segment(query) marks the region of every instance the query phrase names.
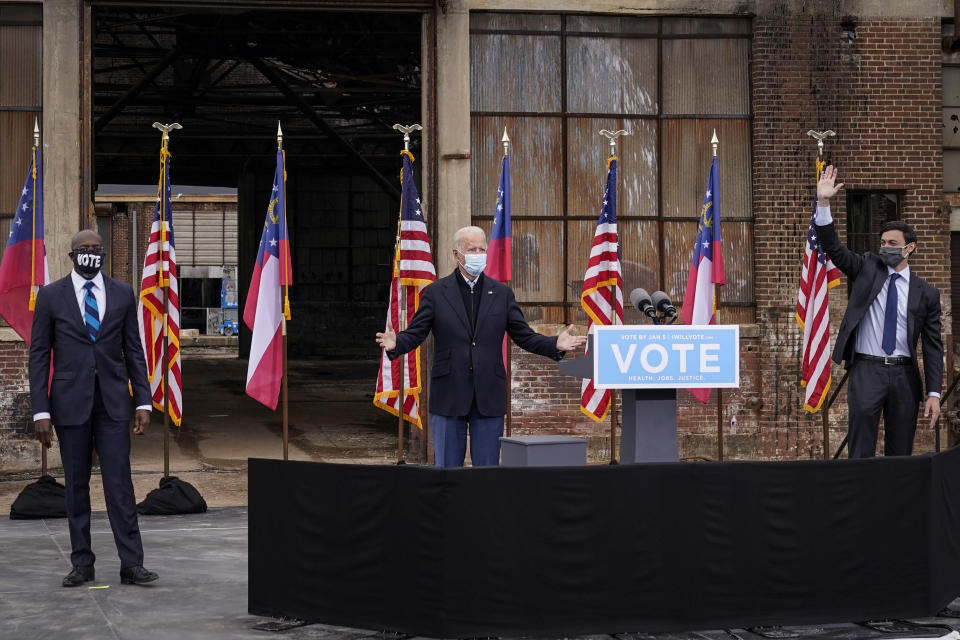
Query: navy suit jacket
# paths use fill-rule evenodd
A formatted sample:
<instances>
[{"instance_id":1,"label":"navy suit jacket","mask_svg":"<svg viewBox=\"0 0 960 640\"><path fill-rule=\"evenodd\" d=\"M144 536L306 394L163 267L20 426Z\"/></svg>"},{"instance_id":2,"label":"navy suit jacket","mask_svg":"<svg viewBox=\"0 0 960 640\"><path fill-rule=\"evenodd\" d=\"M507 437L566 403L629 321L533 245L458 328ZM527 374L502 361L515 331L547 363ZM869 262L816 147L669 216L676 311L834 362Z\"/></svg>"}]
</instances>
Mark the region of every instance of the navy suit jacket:
<instances>
[{"instance_id":1,"label":"navy suit jacket","mask_svg":"<svg viewBox=\"0 0 960 640\"><path fill-rule=\"evenodd\" d=\"M477 285L480 298L475 330L471 326L456 278L462 277L457 271L429 285L423 290L419 308L406 330L397 333L396 346L387 356L393 359L418 347L432 331L434 338L434 357L432 366L429 412L446 416L467 416L475 397L480 415L491 417L505 415L507 408L507 385L502 353L502 345L505 333L519 346L527 351L557 360L564 356L556 347L557 338L544 336L531 329L516 302L513 291L507 286L485 275Z\"/></svg>"},{"instance_id":2,"label":"navy suit jacket","mask_svg":"<svg viewBox=\"0 0 960 640\"><path fill-rule=\"evenodd\" d=\"M49 412L53 423L59 426L81 424L90 419L93 406L95 381L99 382L101 396L110 419L119 421L130 420L134 406L151 405L151 395L137 322L137 303L130 285L103 276L106 306L96 342L91 340L82 317L70 275L39 289L33 319L29 363L32 408L34 413ZM53 380L48 389L51 350L53 354ZM132 399L128 387L128 379L133 390Z\"/></svg>"},{"instance_id":3,"label":"navy suit jacket","mask_svg":"<svg viewBox=\"0 0 960 640\"><path fill-rule=\"evenodd\" d=\"M839 329L833 354L833 360L848 367L852 364L856 341L856 332L869 307L876 298L888 276L887 266L878 255L867 252L861 256L853 252L840 241L833 223L816 227L821 244L835 265L853 281L847 308ZM943 347L941 339L941 307L939 290L919 277L911 269L907 310L907 340L910 350L916 382L915 395L921 397L917 349L918 340L922 337L926 392L941 392L943 372Z\"/></svg>"}]
</instances>

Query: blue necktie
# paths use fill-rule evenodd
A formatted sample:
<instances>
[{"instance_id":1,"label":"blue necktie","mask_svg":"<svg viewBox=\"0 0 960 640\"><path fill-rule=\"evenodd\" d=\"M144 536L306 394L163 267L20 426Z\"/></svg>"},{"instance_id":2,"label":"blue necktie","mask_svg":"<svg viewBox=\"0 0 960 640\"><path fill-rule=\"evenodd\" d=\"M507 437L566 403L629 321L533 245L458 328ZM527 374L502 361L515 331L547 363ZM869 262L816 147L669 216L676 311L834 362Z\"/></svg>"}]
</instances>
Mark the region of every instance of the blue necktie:
<instances>
[{"instance_id":1,"label":"blue necktie","mask_svg":"<svg viewBox=\"0 0 960 640\"><path fill-rule=\"evenodd\" d=\"M883 351L889 355L894 352L896 345L897 322L898 312L898 295L896 281L900 274L894 273L890 275L888 282L888 292L885 311L882 344Z\"/></svg>"},{"instance_id":2,"label":"blue necktie","mask_svg":"<svg viewBox=\"0 0 960 640\"><path fill-rule=\"evenodd\" d=\"M96 298L92 291L94 284L91 280L83 284L86 291L84 302L84 320L90 337L92 341L96 341L100 326L99 312Z\"/></svg>"}]
</instances>

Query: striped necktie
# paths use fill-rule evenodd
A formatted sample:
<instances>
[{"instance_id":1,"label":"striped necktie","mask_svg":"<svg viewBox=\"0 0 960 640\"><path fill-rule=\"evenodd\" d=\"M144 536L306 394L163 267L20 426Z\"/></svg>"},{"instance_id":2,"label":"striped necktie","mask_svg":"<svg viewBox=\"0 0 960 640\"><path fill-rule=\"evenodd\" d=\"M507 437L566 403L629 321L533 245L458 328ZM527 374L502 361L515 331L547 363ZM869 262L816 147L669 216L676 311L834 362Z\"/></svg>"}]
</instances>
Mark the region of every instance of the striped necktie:
<instances>
[{"instance_id":1,"label":"striped necktie","mask_svg":"<svg viewBox=\"0 0 960 640\"><path fill-rule=\"evenodd\" d=\"M92 341L96 341L100 326L100 319L97 301L92 290L95 284L91 281L87 281L83 286L86 291L84 302L84 320L89 335Z\"/></svg>"}]
</instances>

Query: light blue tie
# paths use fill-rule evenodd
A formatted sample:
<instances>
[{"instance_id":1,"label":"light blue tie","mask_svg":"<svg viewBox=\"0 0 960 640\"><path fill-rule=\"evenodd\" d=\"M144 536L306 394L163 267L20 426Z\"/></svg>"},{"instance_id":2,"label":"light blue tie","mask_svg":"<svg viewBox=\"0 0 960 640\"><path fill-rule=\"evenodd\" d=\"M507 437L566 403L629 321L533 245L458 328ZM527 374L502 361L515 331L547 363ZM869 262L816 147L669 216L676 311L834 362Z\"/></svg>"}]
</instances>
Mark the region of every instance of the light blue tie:
<instances>
[{"instance_id":1,"label":"light blue tie","mask_svg":"<svg viewBox=\"0 0 960 640\"><path fill-rule=\"evenodd\" d=\"M898 310L898 295L896 281L900 276L896 272L890 275L888 283L888 292L885 309L882 346L883 350L888 356L894 352L896 345L897 322Z\"/></svg>"},{"instance_id":2,"label":"light blue tie","mask_svg":"<svg viewBox=\"0 0 960 640\"><path fill-rule=\"evenodd\" d=\"M92 291L94 284L91 280L83 284L86 291L84 303L84 320L90 337L92 341L96 341L100 326L100 320L97 300Z\"/></svg>"}]
</instances>

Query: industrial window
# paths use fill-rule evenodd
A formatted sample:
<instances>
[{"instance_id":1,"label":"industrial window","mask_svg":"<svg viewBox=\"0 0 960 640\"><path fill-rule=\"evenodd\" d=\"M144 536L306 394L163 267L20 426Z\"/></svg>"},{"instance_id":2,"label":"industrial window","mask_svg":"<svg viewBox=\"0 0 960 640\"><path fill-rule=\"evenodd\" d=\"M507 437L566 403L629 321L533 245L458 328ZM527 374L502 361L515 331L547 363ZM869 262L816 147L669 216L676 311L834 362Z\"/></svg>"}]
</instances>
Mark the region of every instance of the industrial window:
<instances>
[{"instance_id":1,"label":"industrial window","mask_svg":"<svg viewBox=\"0 0 960 640\"><path fill-rule=\"evenodd\" d=\"M30 161L30 150L32 146L34 122L41 119L42 73L42 4L11 3L0 5L0 168L0 221L0 257L4 250L15 210L19 200Z\"/></svg>"},{"instance_id":2,"label":"industrial window","mask_svg":"<svg viewBox=\"0 0 960 640\"><path fill-rule=\"evenodd\" d=\"M753 322L755 318L752 237L749 74L750 20L730 19L651 18L475 12L471 14L471 104L472 212L475 223L489 231L493 217L504 126L511 137L513 286L529 320L586 323L578 301L597 220L609 149L599 129L627 129L631 134L619 140L618 218L625 296L635 287L667 291L678 303L682 299L712 152L710 140L714 128L719 136L724 252L728 285L720 289L720 322ZM638 313L626 308L626 322L642 322Z\"/></svg>"},{"instance_id":3,"label":"industrial window","mask_svg":"<svg viewBox=\"0 0 960 640\"><path fill-rule=\"evenodd\" d=\"M943 118L943 190L949 192L960 192L960 66L953 66L945 65L942 70L943 78L942 114Z\"/></svg>"},{"instance_id":4,"label":"industrial window","mask_svg":"<svg viewBox=\"0 0 960 640\"><path fill-rule=\"evenodd\" d=\"M882 226L888 221L900 219L900 194L896 192L862 191L851 191L846 194L847 226L847 247L859 255L867 251L877 253ZM851 289L853 280L848 280L848 293Z\"/></svg>"}]
</instances>

